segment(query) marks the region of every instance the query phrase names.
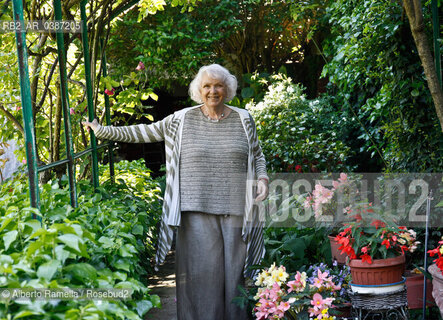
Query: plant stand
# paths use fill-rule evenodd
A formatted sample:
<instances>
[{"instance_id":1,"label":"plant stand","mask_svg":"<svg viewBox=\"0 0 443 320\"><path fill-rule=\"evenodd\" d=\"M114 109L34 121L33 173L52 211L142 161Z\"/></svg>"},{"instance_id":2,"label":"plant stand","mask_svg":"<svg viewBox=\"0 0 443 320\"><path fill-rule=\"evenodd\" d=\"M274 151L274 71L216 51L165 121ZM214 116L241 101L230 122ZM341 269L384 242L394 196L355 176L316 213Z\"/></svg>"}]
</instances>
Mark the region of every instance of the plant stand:
<instances>
[{"instance_id":1,"label":"plant stand","mask_svg":"<svg viewBox=\"0 0 443 320\"><path fill-rule=\"evenodd\" d=\"M363 294L355 293L348 289L348 293L350 297L352 306L351 313L351 319L368 320L408 320L408 314L407 293L405 288L394 292L382 294Z\"/></svg>"}]
</instances>

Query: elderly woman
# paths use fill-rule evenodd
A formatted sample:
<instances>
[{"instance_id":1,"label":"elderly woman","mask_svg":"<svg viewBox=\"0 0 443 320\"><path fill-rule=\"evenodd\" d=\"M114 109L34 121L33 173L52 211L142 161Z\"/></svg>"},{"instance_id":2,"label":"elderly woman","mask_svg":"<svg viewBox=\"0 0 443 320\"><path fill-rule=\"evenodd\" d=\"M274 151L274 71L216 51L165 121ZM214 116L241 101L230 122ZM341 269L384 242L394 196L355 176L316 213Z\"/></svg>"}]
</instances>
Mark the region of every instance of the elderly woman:
<instances>
[{"instance_id":1,"label":"elderly woman","mask_svg":"<svg viewBox=\"0 0 443 320\"><path fill-rule=\"evenodd\" d=\"M162 263L171 246L173 235L173 228L177 227L176 256L177 310L179 320L238 320L247 319L246 313L230 301L239 294L237 286L243 283L245 277L251 277L254 273L247 267L259 263L264 254L262 227L254 203L266 198L268 191L268 179L264 157L258 142L255 125L251 115L245 110L226 105L235 95L237 84L236 78L220 65L212 64L201 68L189 88L190 97L200 105L178 111L157 122L147 125L143 124L124 127L102 126L95 121L83 123L92 128L98 138L127 142L141 143L165 141L166 155L166 186L159 243L156 258L157 266Z\"/></svg>"}]
</instances>

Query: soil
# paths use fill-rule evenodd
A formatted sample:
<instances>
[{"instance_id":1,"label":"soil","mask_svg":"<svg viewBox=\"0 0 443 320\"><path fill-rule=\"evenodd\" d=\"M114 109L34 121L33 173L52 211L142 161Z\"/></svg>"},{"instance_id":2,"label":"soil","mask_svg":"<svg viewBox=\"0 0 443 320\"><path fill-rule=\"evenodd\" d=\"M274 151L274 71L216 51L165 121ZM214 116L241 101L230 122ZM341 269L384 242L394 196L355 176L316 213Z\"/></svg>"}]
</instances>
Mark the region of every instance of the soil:
<instances>
[{"instance_id":1,"label":"soil","mask_svg":"<svg viewBox=\"0 0 443 320\"><path fill-rule=\"evenodd\" d=\"M151 290L150 294L157 294L160 298L162 305L162 309L151 309L145 317L145 320L177 320L176 305L176 293L175 270L175 255L173 250L167 256L164 264L160 267L158 272L149 278L149 287Z\"/></svg>"}]
</instances>

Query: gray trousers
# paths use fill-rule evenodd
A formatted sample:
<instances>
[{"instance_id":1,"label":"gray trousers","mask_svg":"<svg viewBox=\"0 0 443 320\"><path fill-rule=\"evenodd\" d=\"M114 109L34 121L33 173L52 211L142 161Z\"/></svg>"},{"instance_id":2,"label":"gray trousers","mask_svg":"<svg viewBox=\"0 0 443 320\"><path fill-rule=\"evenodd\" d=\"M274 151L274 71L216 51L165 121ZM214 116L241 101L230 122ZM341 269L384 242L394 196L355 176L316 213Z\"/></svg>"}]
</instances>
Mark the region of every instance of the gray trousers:
<instances>
[{"instance_id":1,"label":"gray trousers","mask_svg":"<svg viewBox=\"0 0 443 320\"><path fill-rule=\"evenodd\" d=\"M243 218L239 216L216 215L196 212L182 212L181 225L178 229L176 245L176 272L177 312L178 320L244 320L248 318L245 310L230 302L233 298L240 295L237 285L244 285L243 270L246 254L246 245L241 236L241 223Z\"/></svg>"}]
</instances>

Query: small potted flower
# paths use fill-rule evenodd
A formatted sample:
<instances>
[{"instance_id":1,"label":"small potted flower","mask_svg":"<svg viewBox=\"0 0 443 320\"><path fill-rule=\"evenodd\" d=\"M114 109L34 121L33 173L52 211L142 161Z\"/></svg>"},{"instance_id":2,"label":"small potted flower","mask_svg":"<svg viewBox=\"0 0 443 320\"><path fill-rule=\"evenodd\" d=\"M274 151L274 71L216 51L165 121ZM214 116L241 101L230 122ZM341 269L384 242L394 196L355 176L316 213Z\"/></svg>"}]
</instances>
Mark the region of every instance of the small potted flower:
<instances>
[{"instance_id":1,"label":"small potted flower","mask_svg":"<svg viewBox=\"0 0 443 320\"><path fill-rule=\"evenodd\" d=\"M442 240L438 242L438 246L434 249L427 251L431 257L435 257L434 262L428 269L429 273L433 276L432 282L433 288L432 294L436 303L439 307L442 318L443 318L443 237Z\"/></svg>"}]
</instances>

